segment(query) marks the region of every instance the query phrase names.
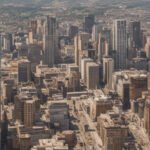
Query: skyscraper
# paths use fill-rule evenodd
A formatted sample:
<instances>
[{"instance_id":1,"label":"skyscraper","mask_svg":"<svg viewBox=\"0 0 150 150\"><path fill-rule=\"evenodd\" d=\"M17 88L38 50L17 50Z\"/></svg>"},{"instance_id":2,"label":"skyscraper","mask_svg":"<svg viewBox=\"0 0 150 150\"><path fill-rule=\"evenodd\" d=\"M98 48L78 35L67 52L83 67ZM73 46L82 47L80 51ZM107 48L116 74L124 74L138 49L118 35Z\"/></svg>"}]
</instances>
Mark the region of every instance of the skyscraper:
<instances>
[{"instance_id":1,"label":"skyscraper","mask_svg":"<svg viewBox=\"0 0 150 150\"><path fill-rule=\"evenodd\" d=\"M56 62L57 64L59 54L58 53L58 42L57 44L58 40L57 29L57 25L56 18L48 16L47 16L46 20L44 24L44 28L43 41L44 57L44 61L46 65L47 64L49 67L53 67Z\"/></svg>"},{"instance_id":2,"label":"skyscraper","mask_svg":"<svg viewBox=\"0 0 150 150\"><path fill-rule=\"evenodd\" d=\"M81 73L81 79L82 79L85 84L86 82L87 76L86 67L88 62L93 62L93 59L89 58L82 58L81 61L81 71L80 69Z\"/></svg>"},{"instance_id":3,"label":"skyscraper","mask_svg":"<svg viewBox=\"0 0 150 150\"><path fill-rule=\"evenodd\" d=\"M86 16L85 15L84 22L84 26L83 24L84 28L84 31L90 33L92 33L92 28L95 22L95 16L91 14L90 14Z\"/></svg>"},{"instance_id":4,"label":"skyscraper","mask_svg":"<svg viewBox=\"0 0 150 150\"><path fill-rule=\"evenodd\" d=\"M86 85L88 89L94 89L92 90L99 88L99 79L100 81L99 76L99 67L100 69L99 64L92 62L88 62L86 65L86 76L87 74L86 79Z\"/></svg>"},{"instance_id":5,"label":"skyscraper","mask_svg":"<svg viewBox=\"0 0 150 150\"><path fill-rule=\"evenodd\" d=\"M136 50L139 50L141 47L141 25L139 21L133 21L129 23L128 31L129 33L128 39L129 37L128 42L128 58L132 58L136 56Z\"/></svg>"},{"instance_id":6,"label":"skyscraper","mask_svg":"<svg viewBox=\"0 0 150 150\"><path fill-rule=\"evenodd\" d=\"M79 28L78 30L78 26L71 25L68 27L67 34L71 39L75 37L75 36L78 32Z\"/></svg>"},{"instance_id":7,"label":"skyscraper","mask_svg":"<svg viewBox=\"0 0 150 150\"><path fill-rule=\"evenodd\" d=\"M150 136L150 102L149 97L148 97L145 103L144 114L144 126L149 136Z\"/></svg>"},{"instance_id":8,"label":"skyscraper","mask_svg":"<svg viewBox=\"0 0 150 150\"><path fill-rule=\"evenodd\" d=\"M8 129L8 122L7 113L5 110L2 115L2 119L0 123L1 123L1 133L0 137L1 139L0 143L1 145L0 146L1 150L7 150L8 143L7 143Z\"/></svg>"},{"instance_id":9,"label":"skyscraper","mask_svg":"<svg viewBox=\"0 0 150 150\"><path fill-rule=\"evenodd\" d=\"M141 38L140 40L141 36L141 25L139 21L133 21L129 23L129 35L130 33L132 47L137 49L141 48Z\"/></svg>"},{"instance_id":10,"label":"skyscraper","mask_svg":"<svg viewBox=\"0 0 150 150\"><path fill-rule=\"evenodd\" d=\"M26 60L28 59L24 59L20 61L18 65L18 82L27 82L31 81L31 65L30 61Z\"/></svg>"},{"instance_id":11,"label":"skyscraper","mask_svg":"<svg viewBox=\"0 0 150 150\"><path fill-rule=\"evenodd\" d=\"M124 69L126 68L127 60L127 40L126 25L126 20L122 19L117 19L114 21L113 28L113 48L116 52L115 68L118 69Z\"/></svg>"},{"instance_id":12,"label":"skyscraper","mask_svg":"<svg viewBox=\"0 0 150 150\"><path fill-rule=\"evenodd\" d=\"M148 79L147 75L142 75L144 76L135 76L131 77L130 82L130 90L129 88L130 92L129 90L130 94L129 92L130 96L130 100L134 100L141 97L142 96L142 92L145 91L147 91L148 85Z\"/></svg>"},{"instance_id":13,"label":"skyscraper","mask_svg":"<svg viewBox=\"0 0 150 150\"><path fill-rule=\"evenodd\" d=\"M106 84L106 85L110 90L112 87L112 75L114 71L114 60L113 59L109 57L105 57L104 59L103 57L103 79Z\"/></svg>"},{"instance_id":14,"label":"skyscraper","mask_svg":"<svg viewBox=\"0 0 150 150\"><path fill-rule=\"evenodd\" d=\"M100 32L99 36L98 47L97 55L98 53L98 62L102 62L102 58L105 56L108 56L109 54L109 45L107 41L104 37L103 38Z\"/></svg>"},{"instance_id":15,"label":"skyscraper","mask_svg":"<svg viewBox=\"0 0 150 150\"><path fill-rule=\"evenodd\" d=\"M81 32L77 34L74 39L75 54L75 64L79 66L80 69L81 59L83 55L83 51L88 49L89 45L90 34L89 36L89 34L84 32Z\"/></svg>"},{"instance_id":16,"label":"skyscraper","mask_svg":"<svg viewBox=\"0 0 150 150\"><path fill-rule=\"evenodd\" d=\"M24 107L24 125L27 127L32 127L35 120L35 112L36 114L35 105L35 100L27 100L26 102L25 100Z\"/></svg>"}]
</instances>

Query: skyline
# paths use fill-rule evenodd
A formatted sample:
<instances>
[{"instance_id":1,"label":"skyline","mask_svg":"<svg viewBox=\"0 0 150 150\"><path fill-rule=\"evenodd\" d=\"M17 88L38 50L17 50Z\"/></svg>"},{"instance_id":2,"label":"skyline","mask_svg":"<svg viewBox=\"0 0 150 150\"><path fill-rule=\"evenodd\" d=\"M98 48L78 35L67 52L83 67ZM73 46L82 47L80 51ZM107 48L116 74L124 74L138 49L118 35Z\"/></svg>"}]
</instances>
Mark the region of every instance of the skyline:
<instances>
[{"instance_id":1,"label":"skyline","mask_svg":"<svg viewBox=\"0 0 150 150\"><path fill-rule=\"evenodd\" d=\"M150 150L150 10L150 0L126 0L122 1L118 0L54 0L27 0L20 2L20 0L4 0L5 2L0 1L0 88L0 150L140 150Z\"/></svg>"}]
</instances>

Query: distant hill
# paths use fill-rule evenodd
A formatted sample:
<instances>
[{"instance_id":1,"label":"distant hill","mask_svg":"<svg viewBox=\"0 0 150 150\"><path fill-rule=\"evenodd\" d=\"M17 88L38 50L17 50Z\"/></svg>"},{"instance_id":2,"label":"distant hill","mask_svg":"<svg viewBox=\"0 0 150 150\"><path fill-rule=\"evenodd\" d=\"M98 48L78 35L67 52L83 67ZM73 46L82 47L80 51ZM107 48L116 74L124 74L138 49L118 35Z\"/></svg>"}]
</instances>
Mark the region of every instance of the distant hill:
<instances>
[{"instance_id":1,"label":"distant hill","mask_svg":"<svg viewBox=\"0 0 150 150\"><path fill-rule=\"evenodd\" d=\"M59 3L58 2L62 3L65 2L70 5L73 6L74 4L78 4L82 3L89 4L95 3L104 4L112 4L110 3L117 4L122 3L132 5L138 5L143 4L147 5L145 4L150 3L150 0L0 0L0 4L18 4L16 5L21 4L34 4L32 5L36 4L45 5L52 2L54 3L55 2Z\"/></svg>"}]
</instances>

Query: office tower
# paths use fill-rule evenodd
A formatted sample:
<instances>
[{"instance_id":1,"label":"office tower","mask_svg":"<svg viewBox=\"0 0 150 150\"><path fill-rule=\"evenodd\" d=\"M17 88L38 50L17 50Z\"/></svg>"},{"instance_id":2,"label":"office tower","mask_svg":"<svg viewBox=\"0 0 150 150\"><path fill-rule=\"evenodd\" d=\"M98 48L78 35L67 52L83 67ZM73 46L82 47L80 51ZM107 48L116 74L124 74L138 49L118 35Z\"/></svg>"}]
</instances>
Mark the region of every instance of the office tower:
<instances>
[{"instance_id":1,"label":"office tower","mask_svg":"<svg viewBox=\"0 0 150 150\"><path fill-rule=\"evenodd\" d=\"M141 47L141 25L139 21L133 21L129 23L128 32L129 32L128 39L129 37L128 50L128 58L130 59L136 56L136 50L139 50Z\"/></svg>"},{"instance_id":2,"label":"office tower","mask_svg":"<svg viewBox=\"0 0 150 150\"><path fill-rule=\"evenodd\" d=\"M7 77L7 79L2 81L1 83L3 87L1 90L2 90L2 92L3 98L4 98L6 103L13 102L12 99L13 101L13 89L14 83L15 83L13 79L8 79Z\"/></svg>"},{"instance_id":3,"label":"office tower","mask_svg":"<svg viewBox=\"0 0 150 150\"><path fill-rule=\"evenodd\" d=\"M1 141L0 142L0 146L1 150L7 150L8 143L6 142L8 142L7 138L8 134L8 122L7 113L5 110L2 115L2 118L0 124L1 122L1 127L0 125L1 129L1 133L0 137Z\"/></svg>"},{"instance_id":4,"label":"office tower","mask_svg":"<svg viewBox=\"0 0 150 150\"><path fill-rule=\"evenodd\" d=\"M29 44L33 44L33 32L31 31L29 31L28 36L28 40Z\"/></svg>"},{"instance_id":5,"label":"office tower","mask_svg":"<svg viewBox=\"0 0 150 150\"><path fill-rule=\"evenodd\" d=\"M12 51L13 49L13 37L12 33L1 33L0 38L0 44L1 50L3 50Z\"/></svg>"},{"instance_id":6,"label":"office tower","mask_svg":"<svg viewBox=\"0 0 150 150\"><path fill-rule=\"evenodd\" d=\"M92 40L93 42L97 42L98 40L99 33L102 31L102 25L100 24L95 24L94 26L93 24L92 33Z\"/></svg>"},{"instance_id":7,"label":"office tower","mask_svg":"<svg viewBox=\"0 0 150 150\"><path fill-rule=\"evenodd\" d=\"M29 93L26 93L27 91L25 93L21 93L21 94L15 96L15 101L14 101L14 118L16 121L19 121L21 124L24 124L26 127L31 127L33 125L36 120L39 120L37 119L38 109L39 109L39 101L37 97L31 97L31 96L29 96ZM25 94L26 93L26 95ZM31 90L31 89L30 89Z\"/></svg>"},{"instance_id":8,"label":"office tower","mask_svg":"<svg viewBox=\"0 0 150 150\"><path fill-rule=\"evenodd\" d=\"M126 126L122 123L121 123L122 121L117 118L117 114L114 113L114 118L112 117L108 114L101 114L98 118L98 123L99 133L102 140L103 145L103 149L106 150L119 150L123 149L125 143L130 141L128 140L129 136L128 131L129 130L127 126ZM130 139L131 141L131 138Z\"/></svg>"},{"instance_id":9,"label":"office tower","mask_svg":"<svg viewBox=\"0 0 150 150\"><path fill-rule=\"evenodd\" d=\"M79 67L75 65L69 65L68 69L68 73L67 80L68 78L67 85L67 90L70 91L80 91L80 81L81 75L79 71Z\"/></svg>"},{"instance_id":10,"label":"office tower","mask_svg":"<svg viewBox=\"0 0 150 150\"><path fill-rule=\"evenodd\" d=\"M31 66L30 61L26 60L28 59L22 59L24 60L20 60L18 64L18 82L27 82L31 81Z\"/></svg>"},{"instance_id":11,"label":"office tower","mask_svg":"<svg viewBox=\"0 0 150 150\"><path fill-rule=\"evenodd\" d=\"M2 45L3 40L1 32L0 35L0 51L2 51L3 43Z\"/></svg>"},{"instance_id":12,"label":"office tower","mask_svg":"<svg viewBox=\"0 0 150 150\"><path fill-rule=\"evenodd\" d=\"M32 34L33 32L33 36L34 38L37 33L37 20L31 20L29 23L29 29L30 27Z\"/></svg>"},{"instance_id":13,"label":"office tower","mask_svg":"<svg viewBox=\"0 0 150 150\"><path fill-rule=\"evenodd\" d=\"M111 31L109 29L105 28L99 33L98 39L97 48L98 62L102 62L102 60L103 56L107 56L111 55L112 45L111 35Z\"/></svg>"},{"instance_id":14,"label":"office tower","mask_svg":"<svg viewBox=\"0 0 150 150\"><path fill-rule=\"evenodd\" d=\"M136 49L140 49L141 47L141 26L140 21L133 21L129 23L129 32L131 39L131 46Z\"/></svg>"},{"instance_id":15,"label":"office tower","mask_svg":"<svg viewBox=\"0 0 150 150\"><path fill-rule=\"evenodd\" d=\"M20 121L18 122L23 123L24 119L24 114L23 116L24 110L24 99L17 95L16 97L15 95L14 106L14 119Z\"/></svg>"},{"instance_id":16,"label":"office tower","mask_svg":"<svg viewBox=\"0 0 150 150\"><path fill-rule=\"evenodd\" d=\"M147 58L136 57L134 58L130 61L130 68L134 68L138 70L148 70L148 63Z\"/></svg>"},{"instance_id":17,"label":"office tower","mask_svg":"<svg viewBox=\"0 0 150 150\"><path fill-rule=\"evenodd\" d=\"M18 56L21 57L28 57L28 46L26 44L22 44L21 46L18 46L17 50L18 48L17 52L18 50Z\"/></svg>"},{"instance_id":18,"label":"office tower","mask_svg":"<svg viewBox=\"0 0 150 150\"><path fill-rule=\"evenodd\" d=\"M146 30L142 29L144 30L141 29L141 46L142 48L145 47L146 41L147 43L146 37L149 36L149 35Z\"/></svg>"},{"instance_id":19,"label":"office tower","mask_svg":"<svg viewBox=\"0 0 150 150\"><path fill-rule=\"evenodd\" d=\"M120 98L121 96L123 106L123 110L127 110L130 109L130 101L129 88L130 86L128 82L124 81L120 84L122 84L120 91L121 91Z\"/></svg>"},{"instance_id":20,"label":"office tower","mask_svg":"<svg viewBox=\"0 0 150 150\"><path fill-rule=\"evenodd\" d=\"M90 36L89 34L84 32L81 32L77 34L74 39L75 54L75 64L79 66L79 68L81 63L81 59L83 56L83 51L88 49Z\"/></svg>"},{"instance_id":21,"label":"office tower","mask_svg":"<svg viewBox=\"0 0 150 150\"><path fill-rule=\"evenodd\" d=\"M96 119L97 121L97 117L98 117L102 114L106 113L108 110L112 110L113 104L113 102L109 99L111 98L105 97L104 98L102 97L98 98L93 99L90 105L90 116L92 119Z\"/></svg>"},{"instance_id":22,"label":"office tower","mask_svg":"<svg viewBox=\"0 0 150 150\"><path fill-rule=\"evenodd\" d=\"M87 75L86 79L87 77L86 81L86 85L88 89L95 89L99 88L99 79L100 81L99 76L99 69L100 69L98 64L97 64L93 62L88 62L86 66L86 75Z\"/></svg>"},{"instance_id":23,"label":"office tower","mask_svg":"<svg viewBox=\"0 0 150 150\"><path fill-rule=\"evenodd\" d=\"M147 84L148 86L148 90L150 90L150 73L148 73L148 77L147 82L148 80Z\"/></svg>"},{"instance_id":24,"label":"office tower","mask_svg":"<svg viewBox=\"0 0 150 150\"><path fill-rule=\"evenodd\" d=\"M140 98L136 101L138 101L138 116L142 119L144 117L144 113L145 103L145 99L141 98Z\"/></svg>"},{"instance_id":25,"label":"office tower","mask_svg":"<svg viewBox=\"0 0 150 150\"><path fill-rule=\"evenodd\" d=\"M67 34L71 39L75 37L75 36L78 32L78 30L79 30L77 26L71 25L68 27L68 32L67 30L68 33Z\"/></svg>"},{"instance_id":26,"label":"office tower","mask_svg":"<svg viewBox=\"0 0 150 150\"><path fill-rule=\"evenodd\" d=\"M51 102L49 108L50 124L56 129L64 130L68 130L69 128L69 107L67 103L65 102L67 101L62 101L58 100L60 101L55 101Z\"/></svg>"},{"instance_id":27,"label":"office tower","mask_svg":"<svg viewBox=\"0 0 150 150\"><path fill-rule=\"evenodd\" d=\"M146 37L146 41L145 48L146 55L149 59L150 57L150 35Z\"/></svg>"},{"instance_id":28,"label":"office tower","mask_svg":"<svg viewBox=\"0 0 150 150\"><path fill-rule=\"evenodd\" d=\"M150 136L150 97L148 97L145 103L144 114L144 126L149 136Z\"/></svg>"},{"instance_id":29,"label":"office tower","mask_svg":"<svg viewBox=\"0 0 150 150\"><path fill-rule=\"evenodd\" d=\"M108 57L104 57L103 60L103 80L106 85L107 88L112 89L112 77L114 70L114 60L112 58Z\"/></svg>"},{"instance_id":30,"label":"office tower","mask_svg":"<svg viewBox=\"0 0 150 150\"><path fill-rule=\"evenodd\" d=\"M142 92L145 91L147 91L148 85L147 87L148 81L147 75L143 76L135 76L131 77L130 82L130 92L129 90L130 96L130 100L136 100L136 99L141 97L142 96Z\"/></svg>"},{"instance_id":31,"label":"office tower","mask_svg":"<svg viewBox=\"0 0 150 150\"><path fill-rule=\"evenodd\" d=\"M31 44L33 45L28 46L28 58L31 63L32 63L32 67L34 63L36 66L36 64L40 64L40 63L42 59L42 49L41 51L42 48L43 47L36 44Z\"/></svg>"},{"instance_id":32,"label":"office tower","mask_svg":"<svg viewBox=\"0 0 150 150\"><path fill-rule=\"evenodd\" d=\"M24 125L27 127L32 127L34 123L35 119L35 115L36 111L35 112L35 107L36 103L35 105L35 100L27 100L26 102L25 100L24 107Z\"/></svg>"},{"instance_id":33,"label":"office tower","mask_svg":"<svg viewBox=\"0 0 150 150\"><path fill-rule=\"evenodd\" d=\"M116 52L115 68L118 69L125 69L127 64L127 40L126 25L126 20L120 19L118 19L114 21L113 28L113 48Z\"/></svg>"},{"instance_id":34,"label":"office tower","mask_svg":"<svg viewBox=\"0 0 150 150\"><path fill-rule=\"evenodd\" d=\"M86 83L87 76L86 67L86 66L88 62L93 62L93 59L89 58L82 58L81 61L81 71L80 69L81 74L81 78L84 83Z\"/></svg>"},{"instance_id":35,"label":"office tower","mask_svg":"<svg viewBox=\"0 0 150 150\"><path fill-rule=\"evenodd\" d=\"M102 58L105 56L108 56L108 51L109 51L108 47L108 43L105 38L101 37L101 34L99 34L98 48L98 62L102 62Z\"/></svg>"},{"instance_id":36,"label":"office tower","mask_svg":"<svg viewBox=\"0 0 150 150\"><path fill-rule=\"evenodd\" d=\"M57 63L59 58L58 47L58 40L57 29L57 25L56 18L48 16L47 16L46 20L44 24L44 29L43 42L44 56L44 60L45 64L46 64L50 67L52 67Z\"/></svg>"},{"instance_id":37,"label":"office tower","mask_svg":"<svg viewBox=\"0 0 150 150\"><path fill-rule=\"evenodd\" d=\"M83 27L85 32L92 33L92 28L95 22L95 16L91 14L90 14L86 16L85 16L84 20L84 24Z\"/></svg>"}]
</instances>

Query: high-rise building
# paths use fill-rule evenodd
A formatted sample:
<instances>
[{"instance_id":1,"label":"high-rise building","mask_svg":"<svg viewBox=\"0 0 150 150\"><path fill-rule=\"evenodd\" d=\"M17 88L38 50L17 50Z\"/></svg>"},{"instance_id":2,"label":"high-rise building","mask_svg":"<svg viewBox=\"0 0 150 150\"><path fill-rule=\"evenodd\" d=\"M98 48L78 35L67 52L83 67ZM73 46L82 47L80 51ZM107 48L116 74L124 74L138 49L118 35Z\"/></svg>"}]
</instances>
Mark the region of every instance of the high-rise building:
<instances>
[{"instance_id":1,"label":"high-rise building","mask_svg":"<svg viewBox=\"0 0 150 150\"><path fill-rule=\"evenodd\" d=\"M150 57L150 35L146 37L146 41L145 48L146 55L149 59Z\"/></svg>"},{"instance_id":2,"label":"high-rise building","mask_svg":"<svg viewBox=\"0 0 150 150\"><path fill-rule=\"evenodd\" d=\"M128 136L129 138L128 131L128 127L123 124L121 120L120 121L118 117L117 119L117 114L114 113L114 118L107 114L101 114L98 118L98 125L97 125L99 129L99 133L102 140L103 145L103 149L106 150L119 150L123 149L125 143L128 142Z\"/></svg>"},{"instance_id":3,"label":"high-rise building","mask_svg":"<svg viewBox=\"0 0 150 150\"><path fill-rule=\"evenodd\" d=\"M112 110L113 104L111 100L109 99L111 98L105 97L102 97L98 98L92 99L90 106L90 116L92 119L96 119L97 121L97 117L98 117L102 114L106 113L108 110Z\"/></svg>"},{"instance_id":4,"label":"high-rise building","mask_svg":"<svg viewBox=\"0 0 150 150\"><path fill-rule=\"evenodd\" d=\"M8 143L7 137L8 135L8 122L7 113L5 110L2 115L2 119L0 120L1 126L0 125L1 129L0 138L1 139L0 144L0 146L1 150L3 150L7 149Z\"/></svg>"},{"instance_id":5,"label":"high-rise building","mask_svg":"<svg viewBox=\"0 0 150 150\"><path fill-rule=\"evenodd\" d=\"M84 28L84 31L90 33L92 33L92 28L95 22L95 16L91 14L90 14L86 16L85 15L84 22L84 26L83 24Z\"/></svg>"},{"instance_id":6,"label":"high-rise building","mask_svg":"<svg viewBox=\"0 0 150 150\"><path fill-rule=\"evenodd\" d=\"M113 48L116 52L115 68L118 69L125 69L127 64L127 39L126 24L126 20L122 19L118 19L114 21L113 28Z\"/></svg>"},{"instance_id":7,"label":"high-rise building","mask_svg":"<svg viewBox=\"0 0 150 150\"><path fill-rule=\"evenodd\" d=\"M80 69L81 73L81 78L84 83L86 83L87 76L86 71L86 64L89 62L93 62L93 59L89 58L82 58L81 61L81 71Z\"/></svg>"},{"instance_id":8,"label":"high-rise building","mask_svg":"<svg viewBox=\"0 0 150 150\"><path fill-rule=\"evenodd\" d=\"M24 102L23 98L22 98L17 95L16 97L15 95L14 106L14 119L19 121L19 122L23 123L24 119L23 111L24 109Z\"/></svg>"},{"instance_id":9,"label":"high-rise building","mask_svg":"<svg viewBox=\"0 0 150 150\"><path fill-rule=\"evenodd\" d=\"M24 107L24 125L27 127L32 127L34 123L35 119L35 109L36 111L35 107L36 109L35 104L35 100L27 100L26 102L25 100Z\"/></svg>"},{"instance_id":10,"label":"high-rise building","mask_svg":"<svg viewBox=\"0 0 150 150\"><path fill-rule=\"evenodd\" d=\"M139 21L133 21L129 23L128 32L129 32L128 35L128 58L130 59L136 56L136 50L139 50L141 47L141 25Z\"/></svg>"},{"instance_id":11,"label":"high-rise building","mask_svg":"<svg viewBox=\"0 0 150 150\"><path fill-rule=\"evenodd\" d=\"M141 48L141 26L140 21L133 21L129 23L129 32L131 39L131 45L132 47L137 49Z\"/></svg>"},{"instance_id":12,"label":"high-rise building","mask_svg":"<svg viewBox=\"0 0 150 150\"><path fill-rule=\"evenodd\" d=\"M101 62L104 55L105 56L111 55L112 47L112 41L111 34L111 30L106 28L102 28L104 29L99 33L97 47L98 61Z\"/></svg>"},{"instance_id":13,"label":"high-rise building","mask_svg":"<svg viewBox=\"0 0 150 150\"><path fill-rule=\"evenodd\" d=\"M92 33L92 40L93 42L97 42L98 40L99 33L102 31L102 25L100 24L95 24L94 26L93 24Z\"/></svg>"},{"instance_id":14,"label":"high-rise building","mask_svg":"<svg viewBox=\"0 0 150 150\"><path fill-rule=\"evenodd\" d=\"M58 40L57 29L57 25L56 18L48 16L47 16L46 20L44 24L44 28L43 43L44 55L44 59L45 65L46 63L49 67L53 67L56 62L57 64L59 56L58 49Z\"/></svg>"},{"instance_id":15,"label":"high-rise building","mask_svg":"<svg viewBox=\"0 0 150 150\"><path fill-rule=\"evenodd\" d=\"M136 99L141 97L142 96L142 92L145 91L147 91L148 86L147 88L148 80L147 75L143 76L139 76L131 77L130 82L130 100L136 100Z\"/></svg>"},{"instance_id":16,"label":"high-rise building","mask_svg":"<svg viewBox=\"0 0 150 150\"><path fill-rule=\"evenodd\" d=\"M68 130L69 128L69 108L67 103L65 102L67 101L62 101L58 100L60 101L54 101L50 103L49 109L50 123L54 128L62 130Z\"/></svg>"},{"instance_id":17,"label":"high-rise building","mask_svg":"<svg viewBox=\"0 0 150 150\"><path fill-rule=\"evenodd\" d=\"M75 36L74 40L75 54L75 64L79 66L80 68L81 60L81 59L83 55L83 50L87 50L89 46L89 41L90 35L89 34L84 32L79 32L81 33L77 33L79 34Z\"/></svg>"},{"instance_id":18,"label":"high-rise building","mask_svg":"<svg viewBox=\"0 0 150 150\"><path fill-rule=\"evenodd\" d=\"M148 77L147 81L148 83L147 82L148 90L150 90L150 73L148 73Z\"/></svg>"},{"instance_id":19,"label":"high-rise building","mask_svg":"<svg viewBox=\"0 0 150 150\"><path fill-rule=\"evenodd\" d=\"M103 60L103 77L104 83L106 83L107 88L112 89L112 75L114 71L114 60L112 58L108 57L104 57Z\"/></svg>"},{"instance_id":20,"label":"high-rise building","mask_svg":"<svg viewBox=\"0 0 150 150\"><path fill-rule=\"evenodd\" d=\"M3 50L12 51L13 49L13 34L11 33L1 33L0 38L0 49Z\"/></svg>"},{"instance_id":21,"label":"high-rise building","mask_svg":"<svg viewBox=\"0 0 150 150\"><path fill-rule=\"evenodd\" d=\"M68 27L68 32L67 30L68 33L67 34L70 38L74 38L76 34L77 34L79 29L78 28L77 26L72 25Z\"/></svg>"},{"instance_id":22,"label":"high-rise building","mask_svg":"<svg viewBox=\"0 0 150 150\"><path fill-rule=\"evenodd\" d=\"M80 80L81 76L79 71L79 67L75 65L69 65L68 68L68 73L67 80L68 78L67 83L67 89L70 91L80 91Z\"/></svg>"},{"instance_id":23,"label":"high-rise building","mask_svg":"<svg viewBox=\"0 0 150 150\"><path fill-rule=\"evenodd\" d=\"M145 103L144 114L144 126L149 136L150 136L150 101L149 96Z\"/></svg>"},{"instance_id":24,"label":"high-rise building","mask_svg":"<svg viewBox=\"0 0 150 150\"><path fill-rule=\"evenodd\" d=\"M37 33L37 20L31 20L29 23L29 27L31 30L33 34L34 37Z\"/></svg>"},{"instance_id":25,"label":"high-rise building","mask_svg":"<svg viewBox=\"0 0 150 150\"><path fill-rule=\"evenodd\" d=\"M17 95L15 98L14 107L15 105L14 110L14 119L20 122L20 123L25 125L25 127L32 127L37 119L37 117L39 106L39 101L37 97L29 97L26 95L24 95L20 94L22 95Z\"/></svg>"},{"instance_id":26,"label":"high-rise building","mask_svg":"<svg viewBox=\"0 0 150 150\"><path fill-rule=\"evenodd\" d=\"M24 59L20 61L18 65L18 82L27 82L31 81L31 66L30 61L26 60L28 59Z\"/></svg>"},{"instance_id":27,"label":"high-rise building","mask_svg":"<svg viewBox=\"0 0 150 150\"><path fill-rule=\"evenodd\" d=\"M86 81L86 85L88 89L95 89L99 88L99 79L100 81L99 76L99 69L100 69L99 65L93 62L88 62L86 66L86 73L87 77Z\"/></svg>"},{"instance_id":28,"label":"high-rise building","mask_svg":"<svg viewBox=\"0 0 150 150\"><path fill-rule=\"evenodd\" d=\"M109 50L109 48L107 40L103 37L102 36L100 32L99 36L98 47L98 53L97 51L98 55L98 62L102 62L102 58L105 56L108 56Z\"/></svg>"}]
</instances>

